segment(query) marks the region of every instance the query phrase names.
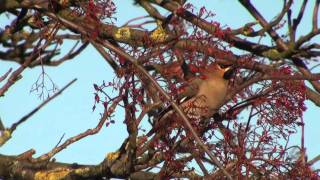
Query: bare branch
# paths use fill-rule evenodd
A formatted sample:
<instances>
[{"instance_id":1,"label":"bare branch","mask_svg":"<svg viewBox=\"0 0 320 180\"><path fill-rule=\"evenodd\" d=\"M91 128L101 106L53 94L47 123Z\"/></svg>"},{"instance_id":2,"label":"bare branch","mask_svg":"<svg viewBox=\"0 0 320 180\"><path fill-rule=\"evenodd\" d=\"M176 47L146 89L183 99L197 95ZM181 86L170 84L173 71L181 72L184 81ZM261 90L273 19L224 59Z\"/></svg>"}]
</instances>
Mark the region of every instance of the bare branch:
<instances>
[{"instance_id":1,"label":"bare branch","mask_svg":"<svg viewBox=\"0 0 320 180\"><path fill-rule=\"evenodd\" d=\"M307 87L306 94L308 99L314 103L315 105L320 107L320 94L311 89L312 88Z\"/></svg>"},{"instance_id":2,"label":"bare branch","mask_svg":"<svg viewBox=\"0 0 320 180\"><path fill-rule=\"evenodd\" d=\"M283 75L267 74L269 75L265 75L260 79L263 80L306 80L315 81L320 80L320 74L313 74L303 75L299 74L291 75Z\"/></svg>"},{"instance_id":3,"label":"bare branch","mask_svg":"<svg viewBox=\"0 0 320 180\"><path fill-rule=\"evenodd\" d=\"M113 69L116 72L118 72L119 68L118 66L112 58L104 49L101 45L93 41L90 41L90 42L98 51L103 57L107 62Z\"/></svg>"},{"instance_id":4,"label":"bare branch","mask_svg":"<svg viewBox=\"0 0 320 180\"><path fill-rule=\"evenodd\" d=\"M77 80L75 79L74 79L65 86L59 91L52 96L47 99L30 112L15 123L9 128L8 129L4 129L3 133L0 134L0 147L4 144L10 139L12 134L16 129L19 125L26 121L33 115L37 112L49 102L59 95L67 88Z\"/></svg>"},{"instance_id":5,"label":"bare branch","mask_svg":"<svg viewBox=\"0 0 320 180\"><path fill-rule=\"evenodd\" d=\"M304 0L301 7L298 15L297 18L296 17L293 21L293 25L292 27L294 32L295 32L297 28L301 21L304 14L305 8L308 1L309 0Z\"/></svg>"},{"instance_id":6,"label":"bare branch","mask_svg":"<svg viewBox=\"0 0 320 180\"><path fill-rule=\"evenodd\" d=\"M48 103L55 98L60 95L61 95L64 90L65 90L74 83L77 79L74 79L71 81L60 90L57 92L55 94L44 101L34 109L19 120L11 126L10 131L11 129L11 133L12 132L21 124L27 120L33 115L37 112Z\"/></svg>"},{"instance_id":7,"label":"bare branch","mask_svg":"<svg viewBox=\"0 0 320 180\"><path fill-rule=\"evenodd\" d=\"M108 117L110 117L115 110L115 109L118 104L122 99L122 97L116 97L111 106L107 109L106 108L96 127L92 129L89 129L84 132L77 135L68 139L62 144L54 148L49 152L45 154L42 155L34 160L36 162L41 162L46 161L52 158L53 156L61 151L71 144L80 140L88 136L96 134L99 132L105 123Z\"/></svg>"},{"instance_id":8,"label":"bare branch","mask_svg":"<svg viewBox=\"0 0 320 180\"><path fill-rule=\"evenodd\" d=\"M6 79L9 74L11 73L12 69L11 67L4 75L0 77L0 82L1 82Z\"/></svg>"},{"instance_id":9,"label":"bare branch","mask_svg":"<svg viewBox=\"0 0 320 180\"><path fill-rule=\"evenodd\" d=\"M320 0L316 0L313 11L312 24L312 31L315 31L313 32L317 31L318 27L318 18L319 8Z\"/></svg>"},{"instance_id":10,"label":"bare branch","mask_svg":"<svg viewBox=\"0 0 320 180\"><path fill-rule=\"evenodd\" d=\"M318 155L311 160L307 162L308 164L312 165L319 161L320 159L320 155Z\"/></svg>"},{"instance_id":11,"label":"bare branch","mask_svg":"<svg viewBox=\"0 0 320 180\"><path fill-rule=\"evenodd\" d=\"M179 16L204 30L210 34L214 34L215 30L216 30L215 26L212 25L212 23L206 21L198 17L192 13L182 8L175 3L171 1L165 1L165 3L162 3L156 0L152 0L152 2L174 13L178 11L180 12L175 14ZM252 52L256 54L260 54L261 55L264 51L269 49L269 47L267 46L251 42L247 40L242 39L235 36L226 36L226 41L232 44L237 48Z\"/></svg>"},{"instance_id":12,"label":"bare branch","mask_svg":"<svg viewBox=\"0 0 320 180\"><path fill-rule=\"evenodd\" d=\"M41 45L42 39L39 40L30 57L16 70L12 73L10 77L4 85L0 89L0 96L3 96L6 91L18 80L22 78L21 73L31 64L33 60L37 58L42 51L49 45L52 40L52 39L58 31L58 29L53 29L50 33L50 37L48 40L47 39L43 45Z\"/></svg>"},{"instance_id":13,"label":"bare branch","mask_svg":"<svg viewBox=\"0 0 320 180\"><path fill-rule=\"evenodd\" d=\"M250 13L251 13L253 17L255 17L264 28L268 27L268 23L263 17L255 8L250 2L250 0L239 0L242 5L246 8L247 8ZM274 30L270 29L271 30L267 31L272 38L277 44L281 51L288 51L289 49L288 45L284 42ZM292 57L292 60L299 70L303 75L310 75L310 72L307 67L303 62L301 59ZM317 91L320 92L320 83L316 81L310 81L310 82Z\"/></svg>"},{"instance_id":14,"label":"bare branch","mask_svg":"<svg viewBox=\"0 0 320 180\"><path fill-rule=\"evenodd\" d=\"M61 58L57 60L42 60L40 59L37 61L32 62L30 65L31 68L39 65L56 66L60 65L60 64L64 63L64 62L72 59L78 55L87 47L89 43L87 42L83 43L78 49L74 50L76 47L79 41L78 41L67 54L66 54ZM53 57L51 56L46 59L50 59Z\"/></svg>"},{"instance_id":15,"label":"bare branch","mask_svg":"<svg viewBox=\"0 0 320 180\"><path fill-rule=\"evenodd\" d=\"M250 0L239 0L240 2L250 13L261 25L268 33L271 37L281 49L287 51L288 49L287 45L285 43L275 31L270 28L268 28L269 26L269 24L256 8L251 4Z\"/></svg>"},{"instance_id":16,"label":"bare branch","mask_svg":"<svg viewBox=\"0 0 320 180\"><path fill-rule=\"evenodd\" d=\"M139 1L140 5L153 17L156 19L163 21L166 19L166 18L159 13L158 10L151 5L150 2L146 1Z\"/></svg>"},{"instance_id":17,"label":"bare branch","mask_svg":"<svg viewBox=\"0 0 320 180\"><path fill-rule=\"evenodd\" d=\"M5 127L0 117L0 132L5 130Z\"/></svg>"},{"instance_id":18,"label":"bare branch","mask_svg":"<svg viewBox=\"0 0 320 180\"><path fill-rule=\"evenodd\" d=\"M284 5L281 12L280 13L275 19L268 23L268 27L263 28L260 30L253 32L252 32L248 34L244 34L250 37L261 36L267 31L275 26L280 23L284 16L285 15L287 14L293 2L293 0L289 0L288 2L284 1ZM256 22L248 24L247 24L241 28L232 32L236 32L243 31L246 27L257 24L256 23Z\"/></svg>"}]
</instances>

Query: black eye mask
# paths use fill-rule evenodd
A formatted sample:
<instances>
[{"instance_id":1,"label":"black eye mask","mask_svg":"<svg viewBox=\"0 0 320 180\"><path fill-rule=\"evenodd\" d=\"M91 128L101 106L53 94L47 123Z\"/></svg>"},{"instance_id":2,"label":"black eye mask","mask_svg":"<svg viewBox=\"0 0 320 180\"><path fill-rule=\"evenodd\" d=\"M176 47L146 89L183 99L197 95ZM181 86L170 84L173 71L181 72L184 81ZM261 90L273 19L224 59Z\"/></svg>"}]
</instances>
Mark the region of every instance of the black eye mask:
<instances>
[{"instance_id":1,"label":"black eye mask","mask_svg":"<svg viewBox=\"0 0 320 180\"><path fill-rule=\"evenodd\" d=\"M231 78L233 75L235 71L235 68L232 68L232 67L226 71L223 76L223 78L227 80L231 79Z\"/></svg>"}]
</instances>

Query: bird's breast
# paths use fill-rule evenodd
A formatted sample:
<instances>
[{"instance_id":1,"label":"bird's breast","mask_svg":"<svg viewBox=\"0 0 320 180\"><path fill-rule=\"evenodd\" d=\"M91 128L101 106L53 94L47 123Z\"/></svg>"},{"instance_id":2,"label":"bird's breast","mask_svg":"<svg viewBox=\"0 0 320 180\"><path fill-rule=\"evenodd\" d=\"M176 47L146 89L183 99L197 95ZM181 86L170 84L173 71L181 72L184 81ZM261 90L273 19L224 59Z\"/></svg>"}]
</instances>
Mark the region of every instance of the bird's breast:
<instances>
[{"instance_id":1,"label":"bird's breast","mask_svg":"<svg viewBox=\"0 0 320 180\"><path fill-rule=\"evenodd\" d=\"M202 96L205 97L205 103L209 110L217 110L222 104L227 94L227 85L228 87L227 81L219 81L215 80L217 81L210 81L202 84L200 88L197 96L200 97Z\"/></svg>"}]
</instances>

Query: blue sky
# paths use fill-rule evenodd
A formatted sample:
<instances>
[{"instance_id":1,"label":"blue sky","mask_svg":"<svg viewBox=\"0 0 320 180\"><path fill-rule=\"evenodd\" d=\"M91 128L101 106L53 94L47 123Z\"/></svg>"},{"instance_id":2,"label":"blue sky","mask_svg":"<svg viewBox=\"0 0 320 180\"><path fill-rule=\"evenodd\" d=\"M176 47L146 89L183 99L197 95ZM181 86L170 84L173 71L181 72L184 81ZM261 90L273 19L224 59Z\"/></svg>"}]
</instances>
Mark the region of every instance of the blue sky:
<instances>
[{"instance_id":1,"label":"blue sky","mask_svg":"<svg viewBox=\"0 0 320 180\"><path fill-rule=\"evenodd\" d=\"M93 86L94 83L100 84L103 80L107 82L113 80L113 74L112 70L95 49L90 47L74 60L67 62L57 68L45 67L46 72L58 87L62 87L74 78L78 78L78 81L69 88L61 95L43 108L25 123L20 126L14 133L12 139L0 149L0 153L7 154L18 154L33 148L37 151L36 155L40 155L49 151L56 145L62 135L65 133L64 140L88 129L96 126L100 116L101 109L92 112L92 108L94 101L93 95L94 91ZM116 124L103 129L99 134L89 137L75 143L55 156L58 161L74 163L96 164L102 161L107 152L114 151L119 148L123 140L127 135L125 126L123 124L123 110L118 108L115 118ZM24 78L10 88L4 97L0 98L0 117L5 125L9 126L23 116L29 112L41 102L36 93L30 93L30 89L41 72L41 68L35 68L26 71L22 74ZM215 20L234 28L253 20L237 1L225 0L199 0L187 1L191 2L198 7L205 6L216 14ZM312 103L307 102L308 109L305 114L306 130L305 139L309 160L320 153L320 146L316 146L318 138L320 134L316 127L320 126L318 119L316 118L319 111ZM137 17L145 15L143 9L133 5L133 1L129 1L117 0L117 25L122 25L131 18ZM262 12L269 20L279 12L281 6L275 6L280 0L273 0L265 1L257 0L253 1ZM17 64L0 61L0 74L4 73L11 67L16 70ZM306 27L302 31L309 31L310 27L310 21L305 21L303 27ZM0 27L3 28L7 21L0 17ZM300 138L295 138L293 142L300 143ZM72 44L65 46L65 52Z\"/></svg>"}]
</instances>

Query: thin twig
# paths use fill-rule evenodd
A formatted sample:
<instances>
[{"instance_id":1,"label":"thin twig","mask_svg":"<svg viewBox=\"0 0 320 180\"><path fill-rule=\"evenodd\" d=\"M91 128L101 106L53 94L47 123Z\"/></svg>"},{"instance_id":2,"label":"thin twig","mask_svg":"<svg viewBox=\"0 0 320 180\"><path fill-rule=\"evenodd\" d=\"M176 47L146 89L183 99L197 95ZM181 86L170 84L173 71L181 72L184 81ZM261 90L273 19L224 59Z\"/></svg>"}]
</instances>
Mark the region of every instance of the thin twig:
<instances>
[{"instance_id":1,"label":"thin twig","mask_svg":"<svg viewBox=\"0 0 320 180\"><path fill-rule=\"evenodd\" d=\"M0 82L1 82L6 79L9 74L11 73L12 69L11 67L4 75L0 77Z\"/></svg>"},{"instance_id":2,"label":"thin twig","mask_svg":"<svg viewBox=\"0 0 320 180\"><path fill-rule=\"evenodd\" d=\"M65 133L63 133L63 134L56 145L55 148L58 147L58 146L61 142L65 135Z\"/></svg>"},{"instance_id":3,"label":"thin twig","mask_svg":"<svg viewBox=\"0 0 320 180\"><path fill-rule=\"evenodd\" d=\"M288 49L287 45L286 44L275 31L271 28L268 29L269 25L269 24L267 21L260 13L251 3L249 0L239 0L240 2L249 12L260 24L263 28L267 30L267 31L270 36L282 50L287 51Z\"/></svg>"},{"instance_id":4,"label":"thin twig","mask_svg":"<svg viewBox=\"0 0 320 180\"><path fill-rule=\"evenodd\" d=\"M52 40L52 38L48 38L44 44L42 46L41 43L43 40L44 39L40 39L29 57L26 60L18 69L13 72L5 84L0 89L0 96L3 96L6 91L21 77L21 73L31 64L33 60L37 58L39 53L43 51L46 47L50 45L50 43ZM55 29L50 32L50 37L54 37L58 31L58 29Z\"/></svg>"},{"instance_id":5,"label":"thin twig","mask_svg":"<svg viewBox=\"0 0 320 180\"><path fill-rule=\"evenodd\" d=\"M35 61L32 63L30 65L31 68L41 64L42 63L47 66L57 66L67 61L72 59L79 54L86 48L89 43L87 42L83 43L80 47L75 50L76 47L79 41L78 41L67 54L66 54L61 58L56 60L46 61L44 62L40 60L36 61ZM49 56L48 58L50 58Z\"/></svg>"},{"instance_id":6,"label":"thin twig","mask_svg":"<svg viewBox=\"0 0 320 180\"><path fill-rule=\"evenodd\" d=\"M4 131L5 129L5 127L3 123L2 122L1 117L0 119L0 131Z\"/></svg>"},{"instance_id":7,"label":"thin twig","mask_svg":"<svg viewBox=\"0 0 320 180\"><path fill-rule=\"evenodd\" d=\"M304 0L299 12L299 13L296 19L293 20L293 27L292 27L294 32L295 32L297 28L301 21L304 14L305 8L308 0Z\"/></svg>"},{"instance_id":8,"label":"thin twig","mask_svg":"<svg viewBox=\"0 0 320 180\"><path fill-rule=\"evenodd\" d=\"M151 16L142 16L135 18L131 19L122 25L122 27L126 27L130 25L128 24L134 21L143 19L148 18Z\"/></svg>"},{"instance_id":9,"label":"thin twig","mask_svg":"<svg viewBox=\"0 0 320 180\"><path fill-rule=\"evenodd\" d=\"M60 90L52 96L47 99L44 101L34 109L19 120L11 126L10 130L11 130L12 133L17 127L28 119L37 112L49 102L55 98L59 95L72 84L78 79L74 79L66 85Z\"/></svg>"},{"instance_id":10,"label":"thin twig","mask_svg":"<svg viewBox=\"0 0 320 180\"><path fill-rule=\"evenodd\" d=\"M122 97L117 97L113 102L113 104L109 107L111 108L105 109L103 116L100 119L98 124L95 128L86 130L85 132L79 134L68 139L62 144L61 145L54 148L49 152L45 154L42 155L33 161L37 162L40 162L45 161L51 158L56 154L66 148L71 144L80 140L90 135L93 135L98 133L101 129L105 123L107 119L115 110L115 109L120 101L122 100Z\"/></svg>"},{"instance_id":11,"label":"thin twig","mask_svg":"<svg viewBox=\"0 0 320 180\"><path fill-rule=\"evenodd\" d=\"M312 25L313 30L311 31L317 31L318 27L318 15L320 0L316 0L313 12Z\"/></svg>"},{"instance_id":12,"label":"thin twig","mask_svg":"<svg viewBox=\"0 0 320 180\"><path fill-rule=\"evenodd\" d=\"M92 41L90 41L91 43L98 51L103 57L111 67L112 67L115 72L117 72L119 68L118 66L109 54L104 50L102 46L98 45L96 42Z\"/></svg>"}]
</instances>

